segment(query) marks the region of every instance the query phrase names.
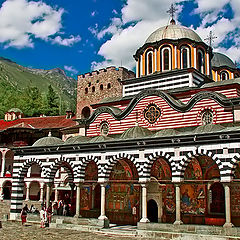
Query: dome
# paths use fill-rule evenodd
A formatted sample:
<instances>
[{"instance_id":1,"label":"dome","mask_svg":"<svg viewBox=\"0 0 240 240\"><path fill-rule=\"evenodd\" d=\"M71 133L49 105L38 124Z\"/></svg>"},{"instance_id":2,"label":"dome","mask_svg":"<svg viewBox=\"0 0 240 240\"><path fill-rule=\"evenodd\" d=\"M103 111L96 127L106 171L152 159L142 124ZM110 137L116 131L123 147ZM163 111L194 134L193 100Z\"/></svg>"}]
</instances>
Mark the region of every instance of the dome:
<instances>
[{"instance_id":1,"label":"dome","mask_svg":"<svg viewBox=\"0 0 240 240\"><path fill-rule=\"evenodd\" d=\"M101 142L108 141L112 140L113 138L106 136L98 135L100 136L97 136L91 139L89 142L93 143L97 142Z\"/></svg>"},{"instance_id":2,"label":"dome","mask_svg":"<svg viewBox=\"0 0 240 240\"><path fill-rule=\"evenodd\" d=\"M213 57L211 61L212 67L221 67L226 66L231 68L236 69L236 67L234 63L230 58L225 55L221 53L214 52L213 55Z\"/></svg>"},{"instance_id":3,"label":"dome","mask_svg":"<svg viewBox=\"0 0 240 240\"><path fill-rule=\"evenodd\" d=\"M36 147L43 146L49 146L60 145L64 143L61 139L56 137L48 136L49 137L44 137L37 140L32 146Z\"/></svg>"},{"instance_id":4,"label":"dome","mask_svg":"<svg viewBox=\"0 0 240 240\"><path fill-rule=\"evenodd\" d=\"M181 39L185 38L190 39L197 42L202 42L202 41L198 34L191 29L188 28L180 25L171 24L173 25L168 25L164 27L162 27L153 32L147 39L145 43L152 43L163 40L164 39L169 39L174 40Z\"/></svg>"},{"instance_id":5,"label":"dome","mask_svg":"<svg viewBox=\"0 0 240 240\"><path fill-rule=\"evenodd\" d=\"M6 112L22 113L24 113L18 108L11 108L11 109Z\"/></svg>"},{"instance_id":6,"label":"dome","mask_svg":"<svg viewBox=\"0 0 240 240\"><path fill-rule=\"evenodd\" d=\"M225 128L222 125L218 124L209 124L205 125L202 125L197 127L193 132L195 133L199 133L199 134L203 133L212 132L218 132L223 130Z\"/></svg>"},{"instance_id":7,"label":"dome","mask_svg":"<svg viewBox=\"0 0 240 240\"><path fill-rule=\"evenodd\" d=\"M120 137L121 139L125 139L140 138L146 137L152 135L152 132L146 128L144 128L139 126L135 126L131 128L130 128L123 132L121 136Z\"/></svg>"},{"instance_id":8,"label":"dome","mask_svg":"<svg viewBox=\"0 0 240 240\"><path fill-rule=\"evenodd\" d=\"M161 130L154 134L155 137L160 137L177 135L179 132L174 129L165 129Z\"/></svg>"},{"instance_id":9,"label":"dome","mask_svg":"<svg viewBox=\"0 0 240 240\"><path fill-rule=\"evenodd\" d=\"M72 144L85 143L89 141L90 139L89 137L78 135L80 136L76 136L68 138L65 142L65 144Z\"/></svg>"}]
</instances>

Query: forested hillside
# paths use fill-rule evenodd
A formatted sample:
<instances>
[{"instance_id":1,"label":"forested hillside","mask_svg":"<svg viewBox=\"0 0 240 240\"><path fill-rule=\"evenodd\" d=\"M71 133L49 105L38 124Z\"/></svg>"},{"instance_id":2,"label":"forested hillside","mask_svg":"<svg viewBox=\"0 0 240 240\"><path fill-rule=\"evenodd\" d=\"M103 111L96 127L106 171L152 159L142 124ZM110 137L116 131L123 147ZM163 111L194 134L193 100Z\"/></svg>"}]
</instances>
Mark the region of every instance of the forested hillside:
<instances>
[{"instance_id":1,"label":"forested hillside","mask_svg":"<svg viewBox=\"0 0 240 240\"><path fill-rule=\"evenodd\" d=\"M50 70L33 69L24 67L13 62L11 60L0 57L0 118L3 118L5 112L9 109L14 107L20 108L23 112L25 116L39 116L40 114L51 115L55 115L64 114L66 109L71 109L75 112L76 98L76 91L77 81L74 79L67 76L63 70L58 68Z\"/></svg>"}]
</instances>

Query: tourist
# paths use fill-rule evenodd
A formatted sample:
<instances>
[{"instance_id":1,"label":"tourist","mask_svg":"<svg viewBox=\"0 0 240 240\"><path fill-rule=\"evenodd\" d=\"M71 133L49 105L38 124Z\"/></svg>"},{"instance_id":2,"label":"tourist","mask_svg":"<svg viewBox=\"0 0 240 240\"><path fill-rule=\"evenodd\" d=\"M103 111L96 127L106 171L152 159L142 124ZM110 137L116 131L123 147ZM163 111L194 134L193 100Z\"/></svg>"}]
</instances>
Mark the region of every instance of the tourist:
<instances>
[{"instance_id":1,"label":"tourist","mask_svg":"<svg viewBox=\"0 0 240 240\"><path fill-rule=\"evenodd\" d=\"M45 222L46 216L43 206L40 211L40 222L41 220L40 226L41 224L40 228L45 228Z\"/></svg>"},{"instance_id":2,"label":"tourist","mask_svg":"<svg viewBox=\"0 0 240 240\"><path fill-rule=\"evenodd\" d=\"M51 222L51 218L53 213L52 212L52 204L50 203L48 208L47 209L46 213L47 211L47 219L48 227Z\"/></svg>"},{"instance_id":3,"label":"tourist","mask_svg":"<svg viewBox=\"0 0 240 240\"><path fill-rule=\"evenodd\" d=\"M27 204L22 208L21 215L22 224L23 226L26 221L27 219L27 213L28 209Z\"/></svg>"}]
</instances>

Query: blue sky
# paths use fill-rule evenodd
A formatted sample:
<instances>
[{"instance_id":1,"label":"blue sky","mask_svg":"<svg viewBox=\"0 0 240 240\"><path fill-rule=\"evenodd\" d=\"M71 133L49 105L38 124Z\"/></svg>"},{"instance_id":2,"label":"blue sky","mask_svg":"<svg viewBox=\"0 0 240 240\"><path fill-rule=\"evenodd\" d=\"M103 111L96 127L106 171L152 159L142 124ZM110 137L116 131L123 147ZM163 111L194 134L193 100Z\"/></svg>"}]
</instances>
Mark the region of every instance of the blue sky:
<instances>
[{"instance_id":1,"label":"blue sky","mask_svg":"<svg viewBox=\"0 0 240 240\"><path fill-rule=\"evenodd\" d=\"M135 52L144 42L151 32L160 27L168 24L169 16L166 12L173 1L169 0L41 0L6 0L0 2L0 56L6 57L22 65L34 68L48 69L59 67L66 70L68 74L73 76L111 65L124 66L130 69L134 69L135 64L132 56ZM193 28L204 40L211 30L217 38L213 45L215 51L219 51L225 53L235 61L240 62L240 35L239 31L240 21L240 15L239 0L176 0L178 11L176 17L178 23Z\"/></svg>"}]
</instances>

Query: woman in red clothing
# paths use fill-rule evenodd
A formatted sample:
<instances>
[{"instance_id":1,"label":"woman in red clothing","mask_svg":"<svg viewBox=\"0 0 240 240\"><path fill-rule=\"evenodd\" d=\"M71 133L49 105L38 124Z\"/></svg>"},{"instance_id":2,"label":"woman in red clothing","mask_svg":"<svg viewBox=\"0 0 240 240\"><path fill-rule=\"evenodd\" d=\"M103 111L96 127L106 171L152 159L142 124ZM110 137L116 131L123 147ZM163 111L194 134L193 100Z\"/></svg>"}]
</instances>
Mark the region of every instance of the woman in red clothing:
<instances>
[{"instance_id":1,"label":"woman in red clothing","mask_svg":"<svg viewBox=\"0 0 240 240\"><path fill-rule=\"evenodd\" d=\"M22 210L21 212L21 216L22 224L23 226L26 221L27 219L27 213L28 209L27 205L25 205Z\"/></svg>"}]
</instances>

